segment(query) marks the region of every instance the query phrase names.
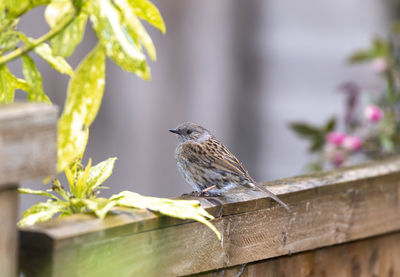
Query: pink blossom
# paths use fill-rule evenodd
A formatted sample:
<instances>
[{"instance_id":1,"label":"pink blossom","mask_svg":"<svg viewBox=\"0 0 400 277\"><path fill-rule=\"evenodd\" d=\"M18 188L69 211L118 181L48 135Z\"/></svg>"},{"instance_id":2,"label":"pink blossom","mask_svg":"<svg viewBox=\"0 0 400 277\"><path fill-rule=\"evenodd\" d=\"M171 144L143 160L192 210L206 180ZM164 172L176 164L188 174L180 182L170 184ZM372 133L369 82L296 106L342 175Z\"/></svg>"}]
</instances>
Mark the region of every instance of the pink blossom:
<instances>
[{"instance_id":1,"label":"pink blossom","mask_svg":"<svg viewBox=\"0 0 400 277\"><path fill-rule=\"evenodd\" d=\"M354 136L346 136L343 141L343 147L347 149L352 151L356 151L360 149L362 145L362 139L358 137Z\"/></svg>"},{"instance_id":2,"label":"pink blossom","mask_svg":"<svg viewBox=\"0 0 400 277\"><path fill-rule=\"evenodd\" d=\"M366 119L372 122L376 122L380 120L383 116L383 111L378 107L374 105L370 105L366 107L364 112Z\"/></svg>"},{"instance_id":3,"label":"pink blossom","mask_svg":"<svg viewBox=\"0 0 400 277\"><path fill-rule=\"evenodd\" d=\"M332 164L336 166L340 166L344 161L345 159L345 155L341 152L336 152L333 156L331 160Z\"/></svg>"},{"instance_id":4,"label":"pink blossom","mask_svg":"<svg viewBox=\"0 0 400 277\"><path fill-rule=\"evenodd\" d=\"M387 60L385 58L381 57L377 58L372 61L372 67L375 72L380 73L381 73L387 70L388 66Z\"/></svg>"},{"instance_id":5,"label":"pink blossom","mask_svg":"<svg viewBox=\"0 0 400 277\"><path fill-rule=\"evenodd\" d=\"M343 142L346 136L347 135L341 132L332 132L327 135L327 139L328 143L334 145L338 146L342 145Z\"/></svg>"}]
</instances>

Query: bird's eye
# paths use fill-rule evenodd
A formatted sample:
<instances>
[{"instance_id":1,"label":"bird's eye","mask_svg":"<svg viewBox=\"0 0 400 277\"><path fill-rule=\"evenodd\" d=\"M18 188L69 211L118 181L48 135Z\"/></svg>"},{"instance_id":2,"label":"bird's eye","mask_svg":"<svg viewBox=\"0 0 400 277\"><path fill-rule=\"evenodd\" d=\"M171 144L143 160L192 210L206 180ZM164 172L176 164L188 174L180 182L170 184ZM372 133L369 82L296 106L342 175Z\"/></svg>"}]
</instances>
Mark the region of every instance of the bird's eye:
<instances>
[{"instance_id":1,"label":"bird's eye","mask_svg":"<svg viewBox=\"0 0 400 277\"><path fill-rule=\"evenodd\" d=\"M190 135L192 132L192 130L187 130L187 134Z\"/></svg>"}]
</instances>

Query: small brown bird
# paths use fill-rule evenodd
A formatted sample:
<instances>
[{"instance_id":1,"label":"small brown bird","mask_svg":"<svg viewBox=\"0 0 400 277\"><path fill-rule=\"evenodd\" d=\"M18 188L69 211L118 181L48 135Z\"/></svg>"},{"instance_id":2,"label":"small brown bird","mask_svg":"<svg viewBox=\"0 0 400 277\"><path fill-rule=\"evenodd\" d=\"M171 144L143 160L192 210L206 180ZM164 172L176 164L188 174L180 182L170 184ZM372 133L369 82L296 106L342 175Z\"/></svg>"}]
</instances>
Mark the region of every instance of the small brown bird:
<instances>
[{"instance_id":1,"label":"small brown bird","mask_svg":"<svg viewBox=\"0 0 400 277\"><path fill-rule=\"evenodd\" d=\"M175 156L178 168L187 183L191 185L200 194L208 193L211 195L220 195L229 190L235 187L240 186L261 190L288 210L288 206L269 190L255 182L249 175L247 171L236 157L204 127L193 123L183 123L176 128L168 131L177 134L178 144L175 152Z\"/></svg>"}]
</instances>

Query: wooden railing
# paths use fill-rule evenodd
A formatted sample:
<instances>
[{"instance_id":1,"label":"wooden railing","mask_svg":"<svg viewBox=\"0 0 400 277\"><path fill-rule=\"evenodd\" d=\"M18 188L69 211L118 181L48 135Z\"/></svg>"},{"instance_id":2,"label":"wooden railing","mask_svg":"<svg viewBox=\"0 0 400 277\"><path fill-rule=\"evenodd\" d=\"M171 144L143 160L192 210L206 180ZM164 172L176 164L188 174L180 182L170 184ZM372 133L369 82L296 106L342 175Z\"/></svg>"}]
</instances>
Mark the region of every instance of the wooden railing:
<instances>
[{"instance_id":1,"label":"wooden railing","mask_svg":"<svg viewBox=\"0 0 400 277\"><path fill-rule=\"evenodd\" d=\"M39 179L55 173L56 165L56 131L57 109L48 105L30 104L21 104L7 105L0 106L0 222L0 276L9 277L17 276L17 229L16 225L18 210L18 195L17 188L19 182L26 180Z\"/></svg>"},{"instance_id":2,"label":"wooden railing","mask_svg":"<svg viewBox=\"0 0 400 277\"><path fill-rule=\"evenodd\" d=\"M102 220L86 215L77 215L26 228L20 229L21 247L20 270L27 276L176 276L198 274L202 276L297 276L375 276L400 276L400 158L395 157L381 161L325 173L298 177L264 183L291 207L289 212L259 192L237 190L217 201L201 199L202 205L217 218L213 222L222 234L222 241L218 240L212 231L200 223L158 216L148 211L139 210L132 214L124 213L109 216Z\"/></svg>"}]
</instances>

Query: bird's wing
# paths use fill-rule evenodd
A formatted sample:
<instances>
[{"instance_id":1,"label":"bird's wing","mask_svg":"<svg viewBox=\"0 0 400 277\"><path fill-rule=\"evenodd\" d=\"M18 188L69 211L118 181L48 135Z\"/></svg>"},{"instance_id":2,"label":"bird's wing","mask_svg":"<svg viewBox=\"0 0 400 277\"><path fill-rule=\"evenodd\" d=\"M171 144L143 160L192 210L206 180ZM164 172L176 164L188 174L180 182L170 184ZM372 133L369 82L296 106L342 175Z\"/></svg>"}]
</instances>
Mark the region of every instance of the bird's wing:
<instances>
[{"instance_id":1,"label":"bird's wing","mask_svg":"<svg viewBox=\"0 0 400 277\"><path fill-rule=\"evenodd\" d=\"M289 210L288 206L283 202L274 194L271 191L257 183L250 177L247 171L236 157L221 143L214 139L210 139L201 143L191 142L187 142L181 145L181 152L189 162L197 164L209 169L218 170L229 174L233 174L241 177L248 181L252 185L265 193L270 197L282 205L285 209Z\"/></svg>"},{"instance_id":2,"label":"bird's wing","mask_svg":"<svg viewBox=\"0 0 400 277\"><path fill-rule=\"evenodd\" d=\"M249 180L249 182L254 182L246 170L237 158L233 154L228 151L226 147L219 142L214 139L212 140L210 139L201 143L191 142L187 142L182 145L182 150L185 154L186 158L191 162L197 163L207 168L214 168L222 172L233 174L244 178Z\"/></svg>"}]
</instances>

